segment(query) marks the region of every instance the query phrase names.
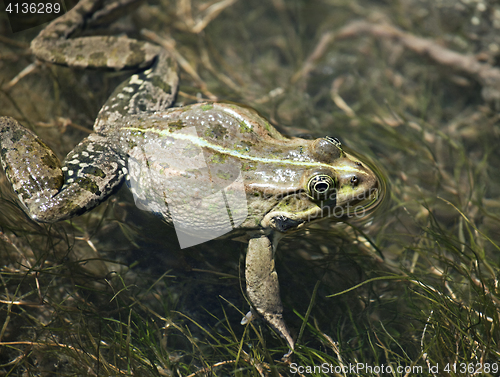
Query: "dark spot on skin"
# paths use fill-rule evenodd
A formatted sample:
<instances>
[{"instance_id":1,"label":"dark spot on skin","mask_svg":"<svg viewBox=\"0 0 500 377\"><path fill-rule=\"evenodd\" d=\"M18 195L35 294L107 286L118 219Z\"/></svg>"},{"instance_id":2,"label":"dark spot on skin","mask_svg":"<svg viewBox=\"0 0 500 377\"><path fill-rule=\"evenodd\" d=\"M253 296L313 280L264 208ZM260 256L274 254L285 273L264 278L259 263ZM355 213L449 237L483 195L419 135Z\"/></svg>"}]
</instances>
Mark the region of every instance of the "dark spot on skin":
<instances>
[{"instance_id":1,"label":"dark spot on skin","mask_svg":"<svg viewBox=\"0 0 500 377\"><path fill-rule=\"evenodd\" d=\"M162 163L157 164L161 167L160 172L162 175L165 170L170 168L170 165L168 163L164 162Z\"/></svg>"},{"instance_id":2,"label":"dark spot on skin","mask_svg":"<svg viewBox=\"0 0 500 377\"><path fill-rule=\"evenodd\" d=\"M144 52L142 49L143 45L144 44L135 42L130 42L129 45L130 52L127 58L127 61L126 66L132 67L136 66L141 63L144 63L145 59L144 58Z\"/></svg>"},{"instance_id":3,"label":"dark spot on skin","mask_svg":"<svg viewBox=\"0 0 500 377\"><path fill-rule=\"evenodd\" d=\"M52 49L50 53L50 61L53 62L65 62L67 61L67 57L63 51L64 51L64 48L61 47L61 49Z\"/></svg>"},{"instance_id":4,"label":"dark spot on skin","mask_svg":"<svg viewBox=\"0 0 500 377\"><path fill-rule=\"evenodd\" d=\"M212 156L210 160L212 163L219 164L224 163L226 160L227 155L219 154L217 153Z\"/></svg>"},{"instance_id":5,"label":"dark spot on skin","mask_svg":"<svg viewBox=\"0 0 500 377\"><path fill-rule=\"evenodd\" d=\"M92 175L97 177L104 178L106 177L106 174L104 172L104 171L97 167L93 166L86 166L82 171L82 173Z\"/></svg>"},{"instance_id":6,"label":"dark spot on skin","mask_svg":"<svg viewBox=\"0 0 500 377\"><path fill-rule=\"evenodd\" d=\"M172 130L179 130L183 128L184 128L185 125L182 120L176 120L178 121L168 123L169 128Z\"/></svg>"},{"instance_id":7,"label":"dark spot on skin","mask_svg":"<svg viewBox=\"0 0 500 377\"><path fill-rule=\"evenodd\" d=\"M128 144L129 150L135 149L133 148L137 147L138 144L133 140L129 139L128 142Z\"/></svg>"},{"instance_id":8,"label":"dark spot on skin","mask_svg":"<svg viewBox=\"0 0 500 377\"><path fill-rule=\"evenodd\" d=\"M16 189L16 194L20 195L21 196L23 201L25 201L31 198L31 194L27 191L21 188L17 190Z\"/></svg>"},{"instance_id":9,"label":"dark spot on skin","mask_svg":"<svg viewBox=\"0 0 500 377\"><path fill-rule=\"evenodd\" d=\"M92 146L94 151L97 152L108 152L108 149L104 146L98 143L91 143L91 147Z\"/></svg>"},{"instance_id":10,"label":"dark spot on skin","mask_svg":"<svg viewBox=\"0 0 500 377\"><path fill-rule=\"evenodd\" d=\"M26 132L22 130L15 130L12 134L12 135L11 139L10 139L12 143L16 143L20 141L22 139Z\"/></svg>"},{"instance_id":11,"label":"dark spot on skin","mask_svg":"<svg viewBox=\"0 0 500 377\"><path fill-rule=\"evenodd\" d=\"M63 177L62 175L58 175L56 176L50 177L47 181L47 186L51 188L59 190L63 185Z\"/></svg>"},{"instance_id":12,"label":"dark spot on skin","mask_svg":"<svg viewBox=\"0 0 500 377\"><path fill-rule=\"evenodd\" d=\"M206 136L210 138L217 139L219 140L225 138L223 137L227 135L227 131L221 124L217 124L212 126L206 130L205 135Z\"/></svg>"},{"instance_id":13,"label":"dark spot on skin","mask_svg":"<svg viewBox=\"0 0 500 377\"><path fill-rule=\"evenodd\" d=\"M167 83L161 79L162 78L158 76L154 76L150 81L154 87L160 88L163 92L168 93L172 92L171 91L171 86Z\"/></svg>"},{"instance_id":14,"label":"dark spot on skin","mask_svg":"<svg viewBox=\"0 0 500 377\"><path fill-rule=\"evenodd\" d=\"M41 158L41 160L44 165L45 166L53 170L59 168L59 165L57 160L54 155L49 154L47 154Z\"/></svg>"},{"instance_id":15,"label":"dark spot on skin","mask_svg":"<svg viewBox=\"0 0 500 377\"><path fill-rule=\"evenodd\" d=\"M158 101L156 97L147 92L143 92L138 94L140 95L139 101L146 104L146 105L151 104L157 104ZM148 89L150 88L146 89L144 90L150 90ZM141 90L140 88L139 90Z\"/></svg>"},{"instance_id":16,"label":"dark spot on skin","mask_svg":"<svg viewBox=\"0 0 500 377\"><path fill-rule=\"evenodd\" d=\"M91 54L90 55L90 60L93 66L106 66L107 59L105 53L103 52L95 52Z\"/></svg>"},{"instance_id":17,"label":"dark spot on skin","mask_svg":"<svg viewBox=\"0 0 500 377\"><path fill-rule=\"evenodd\" d=\"M81 177L74 181L78 186L87 191L88 191L97 196L101 196L101 191L100 191L98 186L92 179L84 177Z\"/></svg>"}]
</instances>

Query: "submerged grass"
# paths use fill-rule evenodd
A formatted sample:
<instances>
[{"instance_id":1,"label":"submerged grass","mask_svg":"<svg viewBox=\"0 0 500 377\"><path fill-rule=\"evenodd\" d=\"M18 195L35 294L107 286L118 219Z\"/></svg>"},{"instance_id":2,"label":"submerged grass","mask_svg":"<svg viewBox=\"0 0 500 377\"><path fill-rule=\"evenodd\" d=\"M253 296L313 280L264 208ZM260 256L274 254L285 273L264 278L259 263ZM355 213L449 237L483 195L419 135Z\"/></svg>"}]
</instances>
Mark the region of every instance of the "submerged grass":
<instances>
[{"instance_id":1,"label":"submerged grass","mask_svg":"<svg viewBox=\"0 0 500 377\"><path fill-rule=\"evenodd\" d=\"M204 85L183 73L181 103L199 95L243 102L256 108L291 134L308 132L339 137L345 144L374 160L386 177L388 200L370 221L349 226L326 221L281 241L277 262L287 323L298 340L293 359L284 363L280 357L288 351L285 342L262 322L239 323L247 308L241 276L243 245L225 239L180 252L174 234L159 221L134 208L125 192L83 217L51 226L32 223L23 213L2 173L0 182L0 376L120 376L306 376L383 376L496 376L500 368L499 291L500 262L499 119L494 106L481 100L480 87L468 78L454 75L389 41L367 37L330 43L322 50L319 42L353 18L387 19L414 34L442 40L456 50L486 54L485 59L498 59L493 50L483 49L496 43L493 12L481 12L467 3L344 1L327 0L311 2L255 2L250 9L243 1L231 5L198 34L189 32L189 14L177 12L171 2L152 4L117 27L138 30L145 25L165 37L165 24L176 41L178 50L198 72ZM63 157L85 134L79 126L90 127L100 106L122 77L43 66L1 95L1 114L13 116L30 125ZM19 72L19 63L30 64L29 53L16 45L0 41L3 86ZM201 19L207 9L193 1L193 19ZM30 41L34 31L17 37Z\"/></svg>"}]
</instances>

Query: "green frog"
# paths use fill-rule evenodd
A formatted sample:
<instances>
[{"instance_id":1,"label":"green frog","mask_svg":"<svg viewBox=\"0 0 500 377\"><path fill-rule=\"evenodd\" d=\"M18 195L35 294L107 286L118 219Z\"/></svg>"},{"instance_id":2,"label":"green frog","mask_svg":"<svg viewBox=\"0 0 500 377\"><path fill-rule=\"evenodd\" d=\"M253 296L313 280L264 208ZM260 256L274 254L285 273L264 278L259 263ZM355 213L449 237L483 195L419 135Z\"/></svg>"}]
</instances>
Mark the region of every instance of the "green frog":
<instances>
[{"instance_id":1,"label":"green frog","mask_svg":"<svg viewBox=\"0 0 500 377\"><path fill-rule=\"evenodd\" d=\"M179 80L175 61L160 46L126 37L102 36L74 37L83 28L98 24L123 7L136 5L139 0L127 0L103 5L99 0L82 0L70 12L52 22L31 42L32 51L40 59L54 63L80 67L133 69L137 72L116 89L101 109L94 124L94 132L74 148L61 163L52 150L32 132L10 117L0 117L0 137L1 163L27 214L35 221L52 223L83 214L108 198L126 181L139 207L157 214L176 229L181 247L186 247L230 233L248 242L245 272L247 292L253 311L265 319L287 342L290 350L294 350L294 341L284 321L274 257L279 240L285 235L298 230L310 223L328 217L343 220L378 203L380 184L375 173L354 155L345 151L338 139L327 137L311 140L284 137L264 118L253 109L232 103L208 102L173 108Z\"/></svg>"}]
</instances>

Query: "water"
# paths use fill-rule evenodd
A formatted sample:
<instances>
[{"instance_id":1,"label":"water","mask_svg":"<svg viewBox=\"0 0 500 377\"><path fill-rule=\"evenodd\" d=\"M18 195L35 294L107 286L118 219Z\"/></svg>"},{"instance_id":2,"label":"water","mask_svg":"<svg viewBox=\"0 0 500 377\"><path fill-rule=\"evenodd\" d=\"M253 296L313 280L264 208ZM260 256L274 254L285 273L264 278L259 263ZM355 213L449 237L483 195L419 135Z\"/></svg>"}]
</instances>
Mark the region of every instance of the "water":
<instances>
[{"instance_id":1,"label":"water","mask_svg":"<svg viewBox=\"0 0 500 377\"><path fill-rule=\"evenodd\" d=\"M252 106L288 133L338 137L347 146L373 160L387 189L383 206L361 222L349 226L328 220L280 241L277 262L286 319L294 336L301 336L295 362L321 364L317 351L325 352L324 360L337 366L358 360L371 365L427 365L498 360L498 273L499 186L498 118L494 106L482 100L480 85L390 41L366 36L342 41L331 40L315 60L310 58L320 40L356 18L386 19L416 35L434 39L459 52L482 53L485 61L497 61L494 12L483 12L465 2L347 2L333 1L237 2L226 9L199 34L184 31L187 19L174 14L175 3L142 9L134 19L120 24L133 32L145 26L161 34L172 34L178 50L195 67L206 87L183 72L179 103L190 103L197 96L236 101ZM2 200L0 213L3 299L0 311L2 342L26 342L11 346L1 361L5 363L19 356L27 363L1 367L18 373L36 363L54 371L89 369L106 376L128 368L153 374L152 362L160 368L193 372L204 366L235 359L245 329L238 322L248 309L241 289L243 243L227 240L211 242L180 252L174 232L160 221L135 209L126 192L84 217L50 227L31 223L16 205L2 173L0 179ZM0 97L0 113L18 118L34 128L62 156L87 134L79 126L90 128L100 106L122 77L114 73L82 72L60 67L42 66ZM251 373L274 364L286 375L288 366L276 362L287 348L264 324L255 324L266 342L265 348L252 328L246 330L238 365ZM19 48L2 43L2 83L10 81L32 59ZM60 360L80 360L54 365L42 354L23 355L24 345L34 341L43 351L49 342ZM264 355L269 348L273 357L258 365L249 355ZM28 31L15 37L29 41L36 33ZM232 372L237 364L232 361L218 370ZM92 356L100 343L100 362ZM309 308L308 325L300 331ZM203 15L194 2L193 13Z\"/></svg>"}]
</instances>

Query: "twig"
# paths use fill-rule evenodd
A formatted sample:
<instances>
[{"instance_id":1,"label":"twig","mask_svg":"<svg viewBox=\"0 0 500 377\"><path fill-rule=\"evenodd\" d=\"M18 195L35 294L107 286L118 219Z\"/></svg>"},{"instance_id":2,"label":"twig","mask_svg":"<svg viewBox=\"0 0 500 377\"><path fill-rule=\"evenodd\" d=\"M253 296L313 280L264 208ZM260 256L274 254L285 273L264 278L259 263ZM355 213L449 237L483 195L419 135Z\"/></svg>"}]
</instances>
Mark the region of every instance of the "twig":
<instances>
[{"instance_id":1,"label":"twig","mask_svg":"<svg viewBox=\"0 0 500 377\"><path fill-rule=\"evenodd\" d=\"M11 80L1 88L4 91L8 91L17 84L20 80L28 75L34 71L38 68L39 64L35 62L30 64L26 67Z\"/></svg>"},{"instance_id":2,"label":"twig","mask_svg":"<svg viewBox=\"0 0 500 377\"><path fill-rule=\"evenodd\" d=\"M292 76L291 82L294 83L303 78L308 76L309 72L313 70L315 66L317 60L323 56L329 45L334 39L335 35L332 31L324 33L321 37L320 40L311 54L306 60L304 64L301 69Z\"/></svg>"},{"instance_id":3,"label":"twig","mask_svg":"<svg viewBox=\"0 0 500 377\"><path fill-rule=\"evenodd\" d=\"M457 72L470 76L482 85L482 95L485 101L500 104L500 69L494 67L489 64L479 62L472 54L463 54L456 52L444 47L429 39L415 36L388 24L375 24L364 21L353 21L342 28L335 34L335 39L339 40L351 38L366 34L378 38L392 39L400 43L406 48L422 56L426 56L438 64L448 67Z\"/></svg>"}]
</instances>

